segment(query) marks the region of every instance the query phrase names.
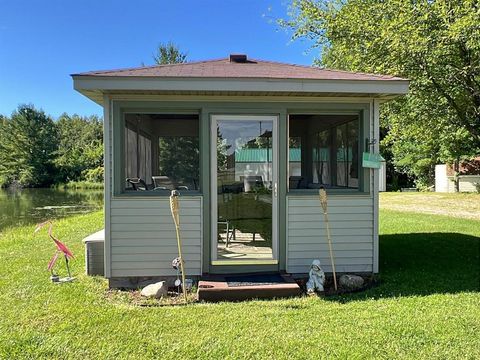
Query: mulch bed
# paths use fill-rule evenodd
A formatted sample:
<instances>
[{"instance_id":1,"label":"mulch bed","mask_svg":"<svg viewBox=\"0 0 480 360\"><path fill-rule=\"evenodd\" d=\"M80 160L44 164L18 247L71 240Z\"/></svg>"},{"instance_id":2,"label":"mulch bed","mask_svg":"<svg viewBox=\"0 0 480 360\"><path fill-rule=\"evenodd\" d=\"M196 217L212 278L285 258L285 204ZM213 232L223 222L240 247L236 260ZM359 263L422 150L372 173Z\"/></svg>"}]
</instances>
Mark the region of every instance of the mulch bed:
<instances>
[{"instance_id":1,"label":"mulch bed","mask_svg":"<svg viewBox=\"0 0 480 360\"><path fill-rule=\"evenodd\" d=\"M146 298L140 295L140 290L119 290L111 289L106 292L106 298L111 301L118 304L134 306L147 307L178 306L184 306L190 304L198 303L197 297L195 289L187 294L187 300L185 303L183 293L178 293L176 288L170 288L167 296L159 299L151 298ZM326 277L324 286L325 292L316 295L320 296L329 297L361 292L371 288L377 286L379 282L375 277L370 275L371 276L361 276L364 280L364 284L362 288L354 290L338 288L335 292L333 277L329 276ZM307 294L306 284L309 278L300 278L295 280L301 289L303 294ZM337 276L337 283L339 278L341 276Z\"/></svg>"}]
</instances>

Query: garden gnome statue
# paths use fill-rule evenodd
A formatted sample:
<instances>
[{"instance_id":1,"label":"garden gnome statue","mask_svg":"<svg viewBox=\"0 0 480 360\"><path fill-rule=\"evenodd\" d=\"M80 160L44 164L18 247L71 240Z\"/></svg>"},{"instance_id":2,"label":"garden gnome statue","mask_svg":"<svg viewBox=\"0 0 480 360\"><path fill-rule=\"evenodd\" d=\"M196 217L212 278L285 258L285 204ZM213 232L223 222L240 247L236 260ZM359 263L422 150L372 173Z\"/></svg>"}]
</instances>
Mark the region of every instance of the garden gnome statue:
<instances>
[{"instance_id":1,"label":"garden gnome statue","mask_svg":"<svg viewBox=\"0 0 480 360\"><path fill-rule=\"evenodd\" d=\"M325 275L323 269L322 271L320 260L314 259L310 267L309 275L309 279L306 285L308 294L312 294L316 291L319 292L323 292L324 290Z\"/></svg>"}]
</instances>

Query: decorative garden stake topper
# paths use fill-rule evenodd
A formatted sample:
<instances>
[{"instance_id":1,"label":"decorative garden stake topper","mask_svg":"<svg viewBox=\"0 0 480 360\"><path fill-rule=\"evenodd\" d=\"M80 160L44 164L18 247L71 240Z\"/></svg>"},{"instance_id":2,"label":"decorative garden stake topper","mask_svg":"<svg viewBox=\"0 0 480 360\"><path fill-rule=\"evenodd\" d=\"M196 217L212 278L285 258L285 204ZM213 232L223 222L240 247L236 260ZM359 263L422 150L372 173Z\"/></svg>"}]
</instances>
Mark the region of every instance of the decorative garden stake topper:
<instances>
[{"instance_id":1,"label":"decorative garden stake topper","mask_svg":"<svg viewBox=\"0 0 480 360\"><path fill-rule=\"evenodd\" d=\"M74 258L73 254L66 245L57 239L52 235L52 231L53 225L52 221L49 220L44 222L37 225L35 229L34 234L35 234L48 224L49 226L48 233L49 237L53 240L56 246L56 250L53 256L48 263L47 268L51 273L51 278L53 282L60 283L73 281L74 279L71 275L69 264L69 260ZM53 269L58 259L58 256L63 254L65 259L68 277L63 278L59 278L58 275L54 274Z\"/></svg>"}]
</instances>

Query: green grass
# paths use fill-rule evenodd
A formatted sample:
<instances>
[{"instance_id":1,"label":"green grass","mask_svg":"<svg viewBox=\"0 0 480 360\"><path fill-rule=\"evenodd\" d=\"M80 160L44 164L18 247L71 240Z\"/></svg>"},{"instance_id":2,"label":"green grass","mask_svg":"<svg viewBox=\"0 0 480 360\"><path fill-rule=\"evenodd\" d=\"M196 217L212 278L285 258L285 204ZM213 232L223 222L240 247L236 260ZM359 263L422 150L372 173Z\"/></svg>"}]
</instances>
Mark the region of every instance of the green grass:
<instances>
[{"instance_id":1,"label":"green grass","mask_svg":"<svg viewBox=\"0 0 480 360\"><path fill-rule=\"evenodd\" d=\"M389 210L413 212L436 215L444 215L452 217L463 218L467 219L480 220L480 194L476 193L446 193L424 192L408 192L404 193L398 192L387 192L380 194L380 208Z\"/></svg>"},{"instance_id":2,"label":"green grass","mask_svg":"<svg viewBox=\"0 0 480 360\"><path fill-rule=\"evenodd\" d=\"M6 229L0 236L0 358L118 359L171 358L231 359L246 358L285 359L324 358L383 358L480 359L480 330L479 247L480 221L401 212L383 211L381 215L381 268L380 285L363 293L327 299L311 298L163 307L134 307L121 296L107 296L105 279L83 276L84 266L81 238L102 227L102 214L98 212L57 221L53 232L72 248L77 257L72 266L78 282L57 286L49 282L46 265L54 246L43 233L33 237L31 226Z\"/></svg>"}]
</instances>

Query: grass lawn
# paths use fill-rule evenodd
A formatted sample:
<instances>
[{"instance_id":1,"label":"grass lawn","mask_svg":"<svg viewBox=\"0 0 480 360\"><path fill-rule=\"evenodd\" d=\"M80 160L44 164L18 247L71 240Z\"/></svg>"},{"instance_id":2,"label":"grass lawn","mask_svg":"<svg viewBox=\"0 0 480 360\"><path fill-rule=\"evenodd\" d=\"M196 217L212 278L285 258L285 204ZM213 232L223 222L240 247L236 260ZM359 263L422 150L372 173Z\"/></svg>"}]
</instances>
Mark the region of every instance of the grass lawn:
<instances>
[{"instance_id":1,"label":"grass lawn","mask_svg":"<svg viewBox=\"0 0 480 360\"><path fill-rule=\"evenodd\" d=\"M425 215L384 209L381 214L380 285L363 293L333 298L304 298L236 303L204 304L170 307L138 307L130 305L122 296L107 297L105 280L84 276L82 238L102 227L102 214L98 212L57 221L53 232L72 248L77 257L72 266L78 282L58 286L49 282L46 266L54 246L44 233L34 238L32 226L7 229L0 236L0 359L23 358L74 358L93 359L190 358L213 359L264 358L268 359L315 358L440 358L480 359L480 276L479 271L480 221L436 215Z\"/></svg>"},{"instance_id":2,"label":"grass lawn","mask_svg":"<svg viewBox=\"0 0 480 360\"><path fill-rule=\"evenodd\" d=\"M453 217L480 220L480 194L474 193L446 193L424 192L390 192L380 194L380 207L383 209L401 211L405 211L438 215L445 215Z\"/></svg>"}]
</instances>

